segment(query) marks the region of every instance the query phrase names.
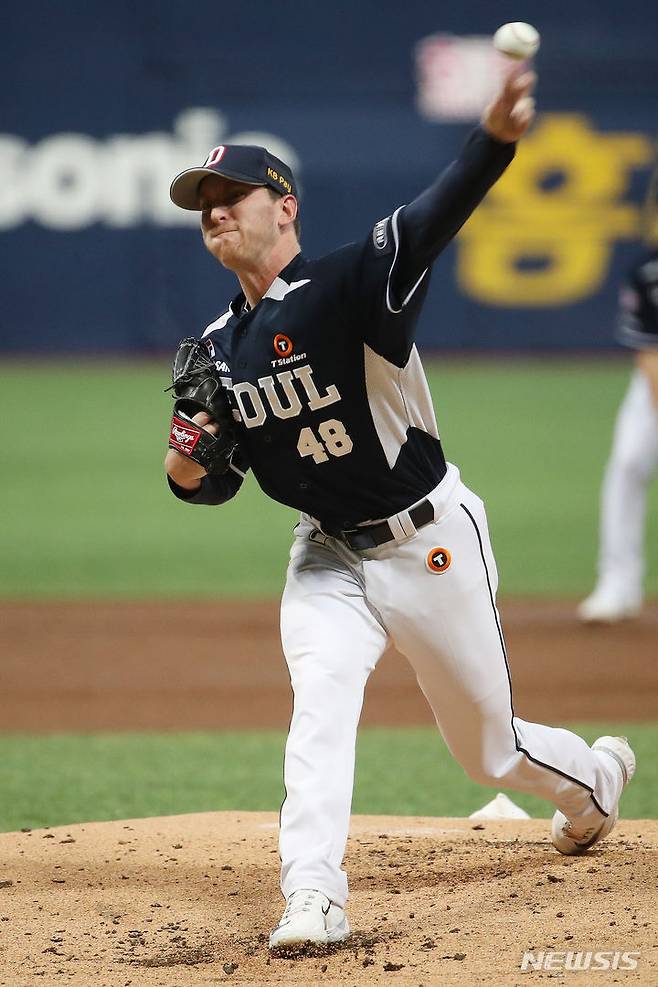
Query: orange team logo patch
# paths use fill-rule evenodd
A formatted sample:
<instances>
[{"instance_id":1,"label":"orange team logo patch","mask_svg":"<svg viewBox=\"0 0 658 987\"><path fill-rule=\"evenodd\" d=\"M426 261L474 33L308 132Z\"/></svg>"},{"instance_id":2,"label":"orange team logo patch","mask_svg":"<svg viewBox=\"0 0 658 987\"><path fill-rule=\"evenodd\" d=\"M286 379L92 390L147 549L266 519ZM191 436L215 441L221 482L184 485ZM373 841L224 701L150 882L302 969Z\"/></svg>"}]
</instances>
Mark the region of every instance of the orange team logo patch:
<instances>
[{"instance_id":1,"label":"orange team logo patch","mask_svg":"<svg viewBox=\"0 0 658 987\"><path fill-rule=\"evenodd\" d=\"M286 357L291 355L293 351L293 344L289 337L282 333L279 333L275 335L273 342L275 352L278 357Z\"/></svg>"},{"instance_id":2,"label":"orange team logo patch","mask_svg":"<svg viewBox=\"0 0 658 987\"><path fill-rule=\"evenodd\" d=\"M426 561L428 569L434 573L443 573L450 567L452 559L450 551L442 547L435 547L428 554Z\"/></svg>"}]
</instances>

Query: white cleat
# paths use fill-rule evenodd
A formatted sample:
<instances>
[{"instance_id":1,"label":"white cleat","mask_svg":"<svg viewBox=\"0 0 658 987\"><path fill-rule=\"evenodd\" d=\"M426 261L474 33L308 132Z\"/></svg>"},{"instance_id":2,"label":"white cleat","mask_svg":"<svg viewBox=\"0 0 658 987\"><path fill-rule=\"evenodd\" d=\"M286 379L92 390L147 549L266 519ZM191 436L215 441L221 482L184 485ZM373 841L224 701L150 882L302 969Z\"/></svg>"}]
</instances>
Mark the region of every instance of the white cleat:
<instances>
[{"instance_id":1,"label":"white cleat","mask_svg":"<svg viewBox=\"0 0 658 987\"><path fill-rule=\"evenodd\" d=\"M577 609L577 613L580 620L585 623L612 623L635 618L641 613L641 600L611 592L607 590L595 589L593 593L580 603Z\"/></svg>"},{"instance_id":2,"label":"white cleat","mask_svg":"<svg viewBox=\"0 0 658 987\"><path fill-rule=\"evenodd\" d=\"M618 763L622 778L622 783L616 804L608 816L602 818L593 825L581 830L560 811L556 811L553 817L551 837L554 845L559 852L565 855L579 855L584 853L610 833L617 822L619 801L623 789L633 777L636 765L635 756L626 738L605 736L597 739L592 746L592 749L610 756Z\"/></svg>"},{"instance_id":3,"label":"white cleat","mask_svg":"<svg viewBox=\"0 0 658 987\"><path fill-rule=\"evenodd\" d=\"M332 903L322 892L311 889L302 889L292 893L287 900L286 906L280 922L270 935L269 944L270 950L283 952L300 947L308 943L314 946L327 945L345 940L350 935L350 928L344 909Z\"/></svg>"}]
</instances>

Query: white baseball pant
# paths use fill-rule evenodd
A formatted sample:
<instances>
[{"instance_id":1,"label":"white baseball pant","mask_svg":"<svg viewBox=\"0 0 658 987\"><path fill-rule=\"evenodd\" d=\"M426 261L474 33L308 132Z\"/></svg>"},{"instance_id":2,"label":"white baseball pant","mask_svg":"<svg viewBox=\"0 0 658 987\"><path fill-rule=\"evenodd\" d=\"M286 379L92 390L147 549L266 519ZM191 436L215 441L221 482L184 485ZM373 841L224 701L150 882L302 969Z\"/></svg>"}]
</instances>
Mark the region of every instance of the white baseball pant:
<instances>
[{"instance_id":1,"label":"white baseball pant","mask_svg":"<svg viewBox=\"0 0 658 987\"><path fill-rule=\"evenodd\" d=\"M458 469L450 465L447 475L429 497L435 508L435 520L408 538L408 512L396 516L400 540L363 552L352 552L340 542L321 533L305 515L296 530L281 608L282 640L294 694L293 712L285 754L284 777L286 793L280 820L281 887L285 898L299 888L317 888L342 907L348 895L347 878L341 866L347 840L353 783L356 735L366 681L390 640L409 659L450 751L472 778L483 784L533 793L552 802L570 818L587 819L611 811L621 791L620 773L611 758L592 751L583 739L568 731L526 722L514 714L505 645L495 602L497 576L483 502L460 482ZM441 572L431 572L425 559L438 547L450 552L450 564Z\"/></svg>"},{"instance_id":2,"label":"white baseball pant","mask_svg":"<svg viewBox=\"0 0 658 987\"><path fill-rule=\"evenodd\" d=\"M658 464L658 416L648 380L640 369L636 368L632 375L629 387L617 415L611 452L606 466L601 495L600 536L597 589L610 594L614 598L634 604L642 601L645 560L644 544L647 495L648 486Z\"/></svg>"}]
</instances>

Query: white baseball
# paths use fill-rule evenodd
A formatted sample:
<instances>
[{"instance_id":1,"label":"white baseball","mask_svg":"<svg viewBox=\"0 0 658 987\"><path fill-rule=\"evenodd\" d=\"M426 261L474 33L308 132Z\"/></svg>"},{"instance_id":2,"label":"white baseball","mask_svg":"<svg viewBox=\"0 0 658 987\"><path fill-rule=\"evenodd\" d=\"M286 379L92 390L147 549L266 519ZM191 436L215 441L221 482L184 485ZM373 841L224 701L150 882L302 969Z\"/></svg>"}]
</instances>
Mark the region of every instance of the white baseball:
<instances>
[{"instance_id":1,"label":"white baseball","mask_svg":"<svg viewBox=\"0 0 658 987\"><path fill-rule=\"evenodd\" d=\"M507 56L512 58L521 60L533 57L539 48L540 40L539 32L530 24L522 22L511 22L503 25L497 30L493 38L493 46Z\"/></svg>"}]
</instances>

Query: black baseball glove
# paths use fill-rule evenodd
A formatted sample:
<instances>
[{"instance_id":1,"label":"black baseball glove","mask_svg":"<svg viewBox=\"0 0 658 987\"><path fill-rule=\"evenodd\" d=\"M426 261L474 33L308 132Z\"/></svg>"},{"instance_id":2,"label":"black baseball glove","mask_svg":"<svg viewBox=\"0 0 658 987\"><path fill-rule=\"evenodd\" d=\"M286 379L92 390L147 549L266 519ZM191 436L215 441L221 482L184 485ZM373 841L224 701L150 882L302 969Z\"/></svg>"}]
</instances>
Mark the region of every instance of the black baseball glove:
<instances>
[{"instance_id":1,"label":"black baseball glove","mask_svg":"<svg viewBox=\"0 0 658 987\"><path fill-rule=\"evenodd\" d=\"M175 399L169 442L169 447L199 463L210 474L222 474L228 470L233 453L238 443L236 427L228 396L206 346L192 337L181 340L172 367L172 385L165 390L173 390ZM205 412L220 429L216 437L192 419L199 411Z\"/></svg>"}]
</instances>

